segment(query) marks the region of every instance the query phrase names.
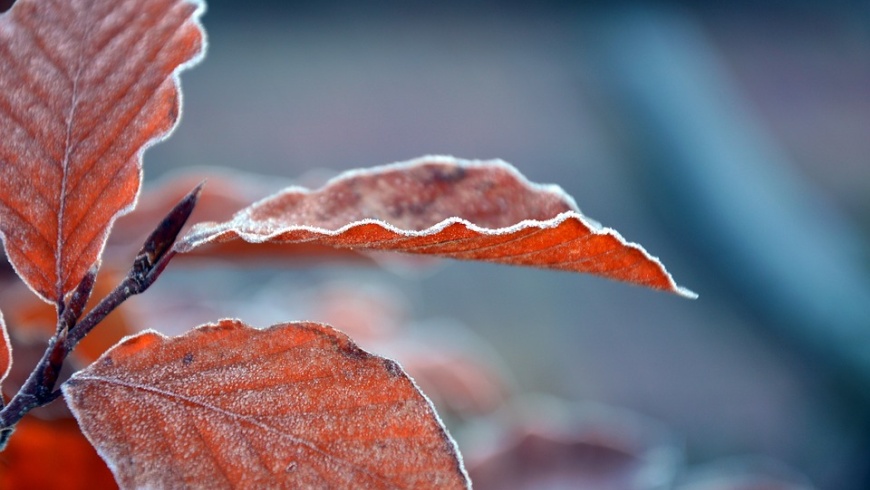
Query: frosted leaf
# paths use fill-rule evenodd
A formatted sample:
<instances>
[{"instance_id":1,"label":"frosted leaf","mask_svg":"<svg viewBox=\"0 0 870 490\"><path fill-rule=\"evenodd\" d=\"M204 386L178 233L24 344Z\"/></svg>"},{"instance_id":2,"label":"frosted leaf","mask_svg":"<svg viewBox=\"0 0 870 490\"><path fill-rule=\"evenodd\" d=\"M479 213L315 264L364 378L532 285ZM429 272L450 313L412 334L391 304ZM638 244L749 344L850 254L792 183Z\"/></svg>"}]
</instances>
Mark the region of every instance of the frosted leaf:
<instances>
[{"instance_id":1,"label":"frosted leaf","mask_svg":"<svg viewBox=\"0 0 870 490\"><path fill-rule=\"evenodd\" d=\"M341 249L391 251L588 273L694 297L694 293L677 285L661 263L639 245L625 241L616 231L601 226L580 213L573 199L556 186L531 183L513 167L503 161L472 161L430 156L402 163L344 173L317 190L291 187L241 210L230 221L200 223L179 241L178 251L187 252L210 243L224 243L236 240L260 244L302 244L335 247Z\"/></svg>"},{"instance_id":2,"label":"frosted leaf","mask_svg":"<svg viewBox=\"0 0 870 490\"><path fill-rule=\"evenodd\" d=\"M197 20L205 5L196 0L20 0L0 18L0 148L0 231L10 262L26 283L46 301L55 303L76 286L99 257L114 219L134 207L141 180L141 156L146 147L167 136L178 120L180 97L176 72L202 57L204 38Z\"/></svg>"},{"instance_id":3,"label":"frosted leaf","mask_svg":"<svg viewBox=\"0 0 870 490\"><path fill-rule=\"evenodd\" d=\"M469 484L454 444L430 404L395 362L366 353L334 328L312 323L291 323L258 330L234 320L224 320L171 339L151 331L126 339L62 386L65 397L84 432L109 465L122 487L177 488L207 482L210 488L324 488L464 488Z\"/></svg>"}]
</instances>

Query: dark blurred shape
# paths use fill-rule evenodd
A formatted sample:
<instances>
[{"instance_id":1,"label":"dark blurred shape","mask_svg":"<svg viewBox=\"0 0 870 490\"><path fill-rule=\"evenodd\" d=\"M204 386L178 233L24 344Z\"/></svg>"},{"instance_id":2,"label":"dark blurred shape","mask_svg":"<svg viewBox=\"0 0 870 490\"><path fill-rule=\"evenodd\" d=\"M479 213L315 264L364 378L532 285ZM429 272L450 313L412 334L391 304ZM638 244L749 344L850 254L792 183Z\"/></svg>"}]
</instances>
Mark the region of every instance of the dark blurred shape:
<instances>
[{"instance_id":1,"label":"dark blurred shape","mask_svg":"<svg viewBox=\"0 0 870 490\"><path fill-rule=\"evenodd\" d=\"M620 410L600 407L582 407L562 405L557 400L546 400L543 404L536 400L527 415L507 423L503 435L490 440L492 448L466 452L467 468L476 489L524 489L649 490L670 488L681 454L667 434L654 423Z\"/></svg>"},{"instance_id":2,"label":"dark blurred shape","mask_svg":"<svg viewBox=\"0 0 870 490\"><path fill-rule=\"evenodd\" d=\"M0 13L8 11L12 6L15 2L15 0L0 0Z\"/></svg>"},{"instance_id":3,"label":"dark blurred shape","mask_svg":"<svg viewBox=\"0 0 870 490\"><path fill-rule=\"evenodd\" d=\"M478 488L527 488L531 489L548 488L632 488L631 482L640 463L635 456L597 441L588 441L581 438L575 439L560 435L538 433L531 430L515 434L513 440L508 441L504 452L477 466L472 470L473 480Z\"/></svg>"}]
</instances>

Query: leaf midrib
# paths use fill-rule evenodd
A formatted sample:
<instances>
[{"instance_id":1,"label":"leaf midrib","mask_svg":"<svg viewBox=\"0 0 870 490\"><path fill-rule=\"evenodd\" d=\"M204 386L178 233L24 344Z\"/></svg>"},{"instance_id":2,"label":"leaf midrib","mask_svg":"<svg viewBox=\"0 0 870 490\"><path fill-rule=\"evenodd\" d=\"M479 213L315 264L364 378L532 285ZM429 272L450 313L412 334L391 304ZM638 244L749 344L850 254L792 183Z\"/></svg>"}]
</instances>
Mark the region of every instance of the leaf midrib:
<instances>
[{"instance_id":1,"label":"leaf midrib","mask_svg":"<svg viewBox=\"0 0 870 490\"><path fill-rule=\"evenodd\" d=\"M175 401L182 401L222 415L236 422L244 422L255 426L265 431L289 440L293 443L301 445L327 458L334 460L370 477L380 481L392 488L399 488L395 484L357 464L323 450L311 441L284 432L258 420L254 417L233 412L183 394L161 389L154 386L126 381L116 378L97 375L77 373L70 381L74 382L92 382L108 384L130 389L143 391Z\"/></svg>"},{"instance_id":2,"label":"leaf midrib","mask_svg":"<svg viewBox=\"0 0 870 490\"><path fill-rule=\"evenodd\" d=\"M82 56L80 52L75 73L72 79L72 88L70 100L70 107L67 119L63 158L61 164L62 177L58 204L57 235L57 247L55 269L56 279L56 301L61 302L64 295L64 279L63 274L64 254L64 240L63 236L64 222L64 213L66 206L66 196L71 150L72 131L74 125L75 113L78 106L78 85L82 68Z\"/></svg>"}]
</instances>

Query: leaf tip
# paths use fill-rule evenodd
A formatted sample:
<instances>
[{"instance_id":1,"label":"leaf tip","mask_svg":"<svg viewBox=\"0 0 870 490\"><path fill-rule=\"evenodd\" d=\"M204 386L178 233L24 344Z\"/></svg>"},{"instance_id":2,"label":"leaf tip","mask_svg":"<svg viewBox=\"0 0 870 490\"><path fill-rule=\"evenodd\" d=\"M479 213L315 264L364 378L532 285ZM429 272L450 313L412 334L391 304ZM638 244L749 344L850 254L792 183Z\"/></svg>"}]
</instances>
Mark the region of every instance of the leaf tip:
<instances>
[{"instance_id":1,"label":"leaf tip","mask_svg":"<svg viewBox=\"0 0 870 490\"><path fill-rule=\"evenodd\" d=\"M699 298L699 295L695 292L687 288L680 286L675 286L675 293L682 297L692 300L695 300Z\"/></svg>"}]
</instances>

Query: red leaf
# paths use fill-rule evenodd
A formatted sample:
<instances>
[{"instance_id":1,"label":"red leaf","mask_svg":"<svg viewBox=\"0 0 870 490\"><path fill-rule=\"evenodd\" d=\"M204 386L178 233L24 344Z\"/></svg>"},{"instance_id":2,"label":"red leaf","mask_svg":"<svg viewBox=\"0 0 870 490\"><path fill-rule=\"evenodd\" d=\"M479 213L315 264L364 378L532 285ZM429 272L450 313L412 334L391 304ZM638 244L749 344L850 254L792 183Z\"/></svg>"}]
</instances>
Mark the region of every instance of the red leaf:
<instances>
[{"instance_id":1,"label":"red leaf","mask_svg":"<svg viewBox=\"0 0 870 490\"><path fill-rule=\"evenodd\" d=\"M342 248L383 250L521 265L590 273L694 297L694 293L677 285L658 260L645 252L639 245L627 242L615 231L602 227L580 214L572 199L555 186L542 186L528 182L516 169L501 161L482 162L457 160L450 157L426 157L404 163L345 173L317 191L290 188L245 208L227 222L198 224L179 242L178 249L185 253L209 242L224 242L239 238L250 243L312 243Z\"/></svg>"},{"instance_id":2,"label":"red leaf","mask_svg":"<svg viewBox=\"0 0 870 490\"><path fill-rule=\"evenodd\" d=\"M202 2L179 0L103 0L77 1L19 0L0 20L0 172L0 229L10 261L28 285L52 304L75 287L98 258L113 220L133 207L141 181L141 155L145 148L167 135L177 121L179 110L177 71L202 55L203 34L196 20L204 8Z\"/></svg>"},{"instance_id":3,"label":"red leaf","mask_svg":"<svg viewBox=\"0 0 870 490\"><path fill-rule=\"evenodd\" d=\"M454 445L428 402L396 363L362 351L342 333L322 325L309 323L281 324L261 331L230 319L170 339L150 331L125 340L63 385L64 394L83 431L106 460L122 487L183 487L193 482L217 488L239 486L255 488L293 487L452 488L467 486L467 480Z\"/></svg>"}]
</instances>

